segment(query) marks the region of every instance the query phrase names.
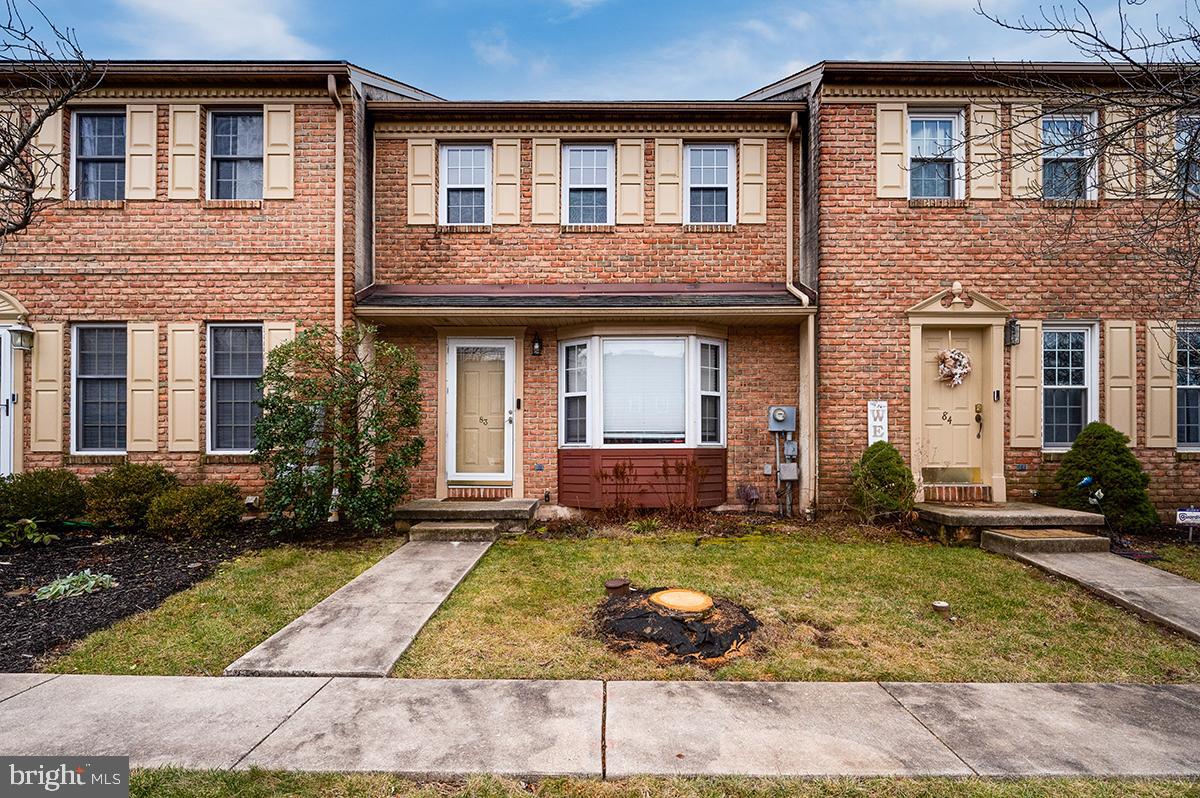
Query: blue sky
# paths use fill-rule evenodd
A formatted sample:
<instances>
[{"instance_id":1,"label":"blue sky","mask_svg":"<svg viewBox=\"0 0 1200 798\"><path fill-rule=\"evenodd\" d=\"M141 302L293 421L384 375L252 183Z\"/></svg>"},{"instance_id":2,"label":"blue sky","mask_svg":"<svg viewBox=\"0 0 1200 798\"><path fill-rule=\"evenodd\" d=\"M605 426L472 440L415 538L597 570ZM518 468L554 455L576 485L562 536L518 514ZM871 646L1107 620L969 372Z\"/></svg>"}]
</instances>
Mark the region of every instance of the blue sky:
<instances>
[{"instance_id":1,"label":"blue sky","mask_svg":"<svg viewBox=\"0 0 1200 798\"><path fill-rule=\"evenodd\" d=\"M316 0L41 0L41 6L56 23L74 26L87 52L95 58L345 58L450 99L574 99L733 98L822 59L1069 59L1074 57L1067 43L1006 33L975 13L975 0L828 0L820 2L673 0L374 0L367 2ZM984 0L987 9L1006 16L1037 12L1038 4L1027 0ZM1148 0L1163 14L1179 13L1183 0ZM1111 12L1118 0L1088 0L1094 11Z\"/></svg>"}]
</instances>

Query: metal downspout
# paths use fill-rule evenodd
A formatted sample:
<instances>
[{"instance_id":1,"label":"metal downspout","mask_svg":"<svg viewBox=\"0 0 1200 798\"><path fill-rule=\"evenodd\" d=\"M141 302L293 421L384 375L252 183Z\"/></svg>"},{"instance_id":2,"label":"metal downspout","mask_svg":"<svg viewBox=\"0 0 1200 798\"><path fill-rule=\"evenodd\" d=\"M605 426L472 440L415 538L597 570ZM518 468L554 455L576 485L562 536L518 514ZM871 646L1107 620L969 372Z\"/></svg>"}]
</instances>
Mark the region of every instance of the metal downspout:
<instances>
[{"instance_id":1,"label":"metal downspout","mask_svg":"<svg viewBox=\"0 0 1200 798\"><path fill-rule=\"evenodd\" d=\"M334 219L334 316L335 346L339 357L341 353L341 339L344 323L344 181L345 162L344 141L344 106L338 91L336 77L330 73L327 77L327 91L336 109L335 152L336 153Z\"/></svg>"}]
</instances>

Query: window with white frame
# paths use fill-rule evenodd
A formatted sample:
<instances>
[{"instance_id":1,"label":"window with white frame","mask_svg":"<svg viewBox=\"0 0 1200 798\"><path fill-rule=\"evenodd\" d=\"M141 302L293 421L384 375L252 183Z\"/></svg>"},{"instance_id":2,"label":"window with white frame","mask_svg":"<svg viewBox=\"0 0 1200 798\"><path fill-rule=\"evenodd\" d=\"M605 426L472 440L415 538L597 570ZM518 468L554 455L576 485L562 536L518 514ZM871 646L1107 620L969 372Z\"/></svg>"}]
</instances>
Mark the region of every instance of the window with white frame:
<instances>
[{"instance_id":1,"label":"window with white frame","mask_svg":"<svg viewBox=\"0 0 1200 798\"><path fill-rule=\"evenodd\" d=\"M962 155L961 115L956 112L923 112L915 111L909 114L910 139L909 166L910 197L916 199L955 199L961 196L963 164Z\"/></svg>"},{"instance_id":2,"label":"window with white frame","mask_svg":"<svg viewBox=\"0 0 1200 798\"><path fill-rule=\"evenodd\" d=\"M613 223L614 209L614 151L614 146L609 144L568 144L563 147L563 223L567 225L606 225Z\"/></svg>"},{"instance_id":3,"label":"window with white frame","mask_svg":"<svg viewBox=\"0 0 1200 798\"><path fill-rule=\"evenodd\" d=\"M1196 449L1200 448L1200 324L1178 327L1176 338L1177 444L1180 448Z\"/></svg>"},{"instance_id":4,"label":"window with white frame","mask_svg":"<svg viewBox=\"0 0 1200 798\"><path fill-rule=\"evenodd\" d=\"M127 333L125 324L88 324L74 326L73 354L73 416L74 450L83 453L122 453L126 446L126 417Z\"/></svg>"},{"instance_id":5,"label":"window with white frame","mask_svg":"<svg viewBox=\"0 0 1200 798\"><path fill-rule=\"evenodd\" d=\"M444 225L486 225L490 222L491 148L486 144L444 144L440 149L441 216L440 223Z\"/></svg>"},{"instance_id":6,"label":"window with white frame","mask_svg":"<svg viewBox=\"0 0 1200 798\"><path fill-rule=\"evenodd\" d=\"M736 196L734 177L735 167L734 145L715 143L685 144L686 216L686 224L729 224L733 221Z\"/></svg>"},{"instance_id":7,"label":"window with white frame","mask_svg":"<svg viewBox=\"0 0 1200 798\"><path fill-rule=\"evenodd\" d=\"M255 427L261 415L259 403L262 397L261 380L263 372L263 329L261 324L222 324L209 324L208 357L208 405L209 451L243 453L254 451L255 446Z\"/></svg>"},{"instance_id":8,"label":"window with white frame","mask_svg":"<svg viewBox=\"0 0 1200 798\"><path fill-rule=\"evenodd\" d=\"M1180 115L1176 120L1175 151L1177 172L1181 197L1192 199L1200 197L1200 117Z\"/></svg>"},{"instance_id":9,"label":"window with white frame","mask_svg":"<svg viewBox=\"0 0 1200 798\"><path fill-rule=\"evenodd\" d=\"M1069 449L1082 428L1097 417L1096 373L1097 369L1093 328L1084 326L1044 327L1042 348L1043 420L1043 447L1050 449Z\"/></svg>"},{"instance_id":10,"label":"window with white frame","mask_svg":"<svg viewBox=\"0 0 1200 798\"><path fill-rule=\"evenodd\" d=\"M124 109L117 111L81 111L74 114L75 196L81 200L108 200L123 199L125 194L126 116Z\"/></svg>"},{"instance_id":11,"label":"window with white frame","mask_svg":"<svg viewBox=\"0 0 1200 798\"><path fill-rule=\"evenodd\" d=\"M598 336L560 344L560 441L562 445L627 446L651 445L664 446L724 445L725 436L725 342L693 336Z\"/></svg>"},{"instance_id":12,"label":"window with white frame","mask_svg":"<svg viewBox=\"0 0 1200 798\"><path fill-rule=\"evenodd\" d=\"M1090 153L1092 132L1094 128L1090 114L1057 115L1045 115L1042 120L1042 175L1043 197L1047 199L1086 199L1092 196L1091 162Z\"/></svg>"},{"instance_id":13,"label":"window with white frame","mask_svg":"<svg viewBox=\"0 0 1200 798\"><path fill-rule=\"evenodd\" d=\"M209 191L211 199L261 199L263 195L263 113L259 111L237 110L211 112L209 119Z\"/></svg>"}]
</instances>

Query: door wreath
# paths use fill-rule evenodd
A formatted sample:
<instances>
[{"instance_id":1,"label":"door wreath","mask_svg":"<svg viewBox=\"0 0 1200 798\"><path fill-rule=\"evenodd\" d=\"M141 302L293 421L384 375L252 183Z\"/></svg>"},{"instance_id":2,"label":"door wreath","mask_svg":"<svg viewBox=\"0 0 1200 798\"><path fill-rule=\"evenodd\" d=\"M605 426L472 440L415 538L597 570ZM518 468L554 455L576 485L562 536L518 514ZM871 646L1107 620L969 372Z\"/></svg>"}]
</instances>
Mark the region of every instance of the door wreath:
<instances>
[{"instance_id":1,"label":"door wreath","mask_svg":"<svg viewBox=\"0 0 1200 798\"><path fill-rule=\"evenodd\" d=\"M966 376L972 372L972 365L968 354L956 348L941 350L938 355L938 376L941 381L950 383L951 387L955 387L961 385Z\"/></svg>"}]
</instances>

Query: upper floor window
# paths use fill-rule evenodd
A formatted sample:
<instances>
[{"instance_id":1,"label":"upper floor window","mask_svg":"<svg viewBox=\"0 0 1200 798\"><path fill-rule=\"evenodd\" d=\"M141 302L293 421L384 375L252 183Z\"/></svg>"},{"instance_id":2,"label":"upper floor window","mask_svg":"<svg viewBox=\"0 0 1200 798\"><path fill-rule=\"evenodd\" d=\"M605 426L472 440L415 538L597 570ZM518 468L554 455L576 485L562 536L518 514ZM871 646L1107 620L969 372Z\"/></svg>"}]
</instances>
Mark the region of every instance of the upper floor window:
<instances>
[{"instance_id":1,"label":"upper floor window","mask_svg":"<svg viewBox=\"0 0 1200 798\"><path fill-rule=\"evenodd\" d=\"M490 223L491 150L488 146L479 144L457 145L442 145L440 154L441 174L441 225L484 225Z\"/></svg>"},{"instance_id":2,"label":"upper floor window","mask_svg":"<svg viewBox=\"0 0 1200 798\"><path fill-rule=\"evenodd\" d=\"M1180 116L1176 120L1175 150L1179 184L1183 196L1189 198L1200 198L1200 117L1190 116Z\"/></svg>"},{"instance_id":3,"label":"upper floor window","mask_svg":"<svg viewBox=\"0 0 1200 798\"><path fill-rule=\"evenodd\" d=\"M1096 418L1096 365L1092 327L1063 326L1043 329L1043 362L1042 366L1043 402L1043 446L1050 449L1069 448L1083 427Z\"/></svg>"},{"instance_id":4,"label":"upper floor window","mask_svg":"<svg viewBox=\"0 0 1200 798\"><path fill-rule=\"evenodd\" d=\"M1176 339L1177 445L1182 448L1200 448L1200 326L1182 326L1178 328Z\"/></svg>"},{"instance_id":5,"label":"upper floor window","mask_svg":"<svg viewBox=\"0 0 1200 798\"><path fill-rule=\"evenodd\" d=\"M957 112L911 112L909 116L910 139L909 168L910 197L918 199L954 199L961 196L962 175L961 118Z\"/></svg>"},{"instance_id":6,"label":"upper floor window","mask_svg":"<svg viewBox=\"0 0 1200 798\"><path fill-rule=\"evenodd\" d=\"M1048 115L1042 118L1042 175L1043 197L1047 199L1087 199L1092 197L1091 189L1095 182L1091 178L1090 139L1093 127L1090 115L1084 114L1068 115Z\"/></svg>"},{"instance_id":7,"label":"upper floor window","mask_svg":"<svg viewBox=\"0 0 1200 798\"><path fill-rule=\"evenodd\" d=\"M264 366L263 343L263 329L261 324L214 324L209 326L209 451L214 452L250 453L255 447L255 427L261 415L259 403L262 397L261 380Z\"/></svg>"},{"instance_id":8,"label":"upper floor window","mask_svg":"<svg viewBox=\"0 0 1200 798\"><path fill-rule=\"evenodd\" d=\"M119 111L83 111L75 114L75 193L79 200L103 200L124 199L125 193L126 113L123 109Z\"/></svg>"},{"instance_id":9,"label":"upper floor window","mask_svg":"<svg viewBox=\"0 0 1200 798\"><path fill-rule=\"evenodd\" d=\"M613 223L614 209L614 146L602 144L569 144L563 148L563 223L570 225L606 225Z\"/></svg>"},{"instance_id":10,"label":"upper floor window","mask_svg":"<svg viewBox=\"0 0 1200 798\"><path fill-rule=\"evenodd\" d=\"M213 111L210 115L210 146L209 185L211 199L261 199L263 195L263 115L261 111Z\"/></svg>"},{"instance_id":11,"label":"upper floor window","mask_svg":"<svg viewBox=\"0 0 1200 798\"><path fill-rule=\"evenodd\" d=\"M74 327L73 364L73 416L74 450L78 452L123 452L126 446L127 374L127 330L124 324L88 324Z\"/></svg>"},{"instance_id":12,"label":"upper floor window","mask_svg":"<svg viewBox=\"0 0 1200 798\"><path fill-rule=\"evenodd\" d=\"M735 200L734 175L734 149L732 144L691 144L685 146L685 172L687 184L685 207L685 224L730 224Z\"/></svg>"}]
</instances>

